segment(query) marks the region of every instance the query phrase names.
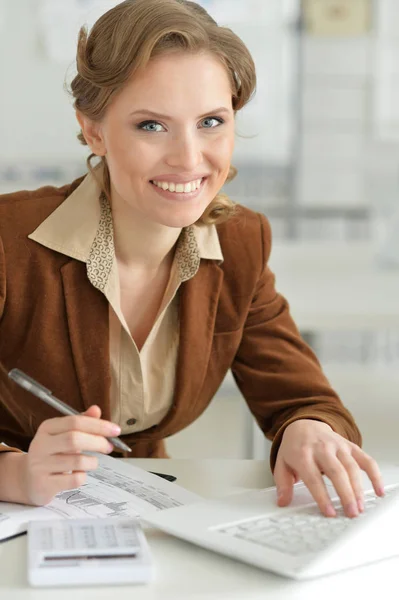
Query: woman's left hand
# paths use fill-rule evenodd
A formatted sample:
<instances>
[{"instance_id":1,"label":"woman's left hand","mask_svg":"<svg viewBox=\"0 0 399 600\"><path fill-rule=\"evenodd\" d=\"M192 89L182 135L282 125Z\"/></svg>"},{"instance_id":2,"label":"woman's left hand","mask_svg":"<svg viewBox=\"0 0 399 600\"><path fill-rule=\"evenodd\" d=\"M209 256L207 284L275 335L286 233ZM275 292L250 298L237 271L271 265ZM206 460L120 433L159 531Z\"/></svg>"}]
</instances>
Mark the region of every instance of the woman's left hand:
<instances>
[{"instance_id":1,"label":"woman's left hand","mask_svg":"<svg viewBox=\"0 0 399 600\"><path fill-rule=\"evenodd\" d=\"M335 512L322 477L323 473L331 480L340 499L345 513L349 517L354 517L364 510L363 489L361 475L361 470L365 471L371 480L376 494L380 496L385 495L381 475L376 461L364 452L360 447L334 432L328 424L316 420L300 419L290 424L285 430L277 456L274 472L274 477L277 488L278 506L287 506L292 500L294 483L302 479L317 503L322 513L326 516L335 516Z\"/></svg>"}]
</instances>

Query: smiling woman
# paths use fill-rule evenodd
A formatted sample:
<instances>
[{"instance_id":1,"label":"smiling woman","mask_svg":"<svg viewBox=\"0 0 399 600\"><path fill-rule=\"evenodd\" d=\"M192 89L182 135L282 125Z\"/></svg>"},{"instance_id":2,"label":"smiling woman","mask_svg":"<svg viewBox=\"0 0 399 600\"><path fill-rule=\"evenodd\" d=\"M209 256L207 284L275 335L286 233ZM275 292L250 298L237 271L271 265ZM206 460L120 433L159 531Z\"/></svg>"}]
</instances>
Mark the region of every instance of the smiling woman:
<instances>
[{"instance_id":1,"label":"smiling woman","mask_svg":"<svg viewBox=\"0 0 399 600\"><path fill-rule=\"evenodd\" d=\"M251 99L256 83L255 65L247 48L234 32L217 24L197 3L184 0L126 0L103 15L89 32L82 26L78 40L76 74L70 86L80 130L79 140L90 148L87 174L60 188L47 186L31 192L23 191L0 197L0 443L0 484L0 500L44 505L59 491L83 484L86 472L96 468L96 460L86 452L112 452L106 437L120 435L136 457L165 457L164 439L188 426L203 413L230 369L261 430L273 441L270 460L279 492L279 504L290 503L294 482L302 478L326 516L334 513L321 474L331 478L348 515L355 516L363 509L360 469L366 470L378 494L383 494L377 463L360 449L360 431L324 375L316 356L299 335L285 299L276 291L268 264L271 248L271 230L265 216L233 203L220 189L237 174L232 164L236 113ZM58 418L47 405L38 406L7 378L7 371L17 366L83 414Z\"/></svg>"},{"instance_id":2,"label":"smiling woman","mask_svg":"<svg viewBox=\"0 0 399 600\"><path fill-rule=\"evenodd\" d=\"M225 68L218 59L207 53L185 53L180 50L158 56L128 78L121 89L110 101L105 113L95 120L77 109L77 114L84 138L95 156L100 156L110 181L109 190L104 185L104 192L108 195L114 211L135 212L135 224L141 229L143 220L154 221L169 227L184 227L201 220L206 210L214 211L213 220L220 223L222 214L231 212L231 203L214 200L228 177L234 145L234 111L232 99L233 91ZM142 120L148 113L152 114L153 120ZM144 111L143 106L152 107ZM78 97L74 103L79 106ZM198 89L204 90L198 95ZM195 189L191 190L191 181Z\"/></svg>"},{"instance_id":3,"label":"smiling woman","mask_svg":"<svg viewBox=\"0 0 399 600\"><path fill-rule=\"evenodd\" d=\"M230 164L234 141L234 116L250 99L255 90L256 78L254 62L246 46L230 29L219 27L206 11L196 3L171 0L151 2L122 3L99 19L88 36L84 27L80 31L77 60L78 73L70 86L82 126L81 143L91 145L93 153L87 161L90 170L90 158L101 155L104 168L102 186L106 195L112 197L109 154L105 159L104 147L94 149L89 142L90 133L85 130L83 117L88 117L92 123L109 122L119 109L123 109L119 122L129 127L132 118L135 129L141 132L167 134L156 140L137 136L131 140L129 148L135 150L132 142L136 141L138 151L150 147L151 160L148 166L155 162L157 149L168 148L172 163L167 176L173 175L173 152L185 153L186 165L180 165L180 180L168 179L174 183L192 181L201 149L200 141L213 149L214 156L221 151L218 169L207 183L206 195L198 205L198 218L204 222L220 222L234 210L231 201L219 191L223 184L235 177L236 171ZM145 36L138 27L131 31L126 26L126 19L133 18L133 12L137 19L136 23L147 23ZM113 52L109 52L110 35L114 29ZM136 119L140 116L149 116L154 120L141 122ZM195 127L201 131L195 137L191 130ZM203 126L203 120L214 124ZM123 96L114 101L114 96ZM147 163L145 155L142 162Z\"/></svg>"}]
</instances>

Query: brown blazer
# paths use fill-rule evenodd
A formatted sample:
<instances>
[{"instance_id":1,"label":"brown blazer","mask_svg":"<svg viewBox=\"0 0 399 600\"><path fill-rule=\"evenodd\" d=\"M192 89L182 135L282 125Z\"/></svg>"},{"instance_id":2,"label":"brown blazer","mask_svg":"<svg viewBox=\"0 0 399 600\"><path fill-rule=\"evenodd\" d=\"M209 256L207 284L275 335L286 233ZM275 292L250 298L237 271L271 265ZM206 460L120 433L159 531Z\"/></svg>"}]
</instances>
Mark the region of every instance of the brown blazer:
<instances>
[{"instance_id":1,"label":"brown blazer","mask_svg":"<svg viewBox=\"0 0 399 600\"><path fill-rule=\"evenodd\" d=\"M273 275L267 265L271 244L270 228L266 217L240 206L236 215L217 227L224 260L219 266L215 261L202 260L198 273L182 285L180 291L180 340L174 401L169 412L159 425L122 438L132 448L134 457L166 457L163 439L181 430L197 419L209 404L230 367L237 384L263 432L272 441L271 462L272 469L284 429L291 422L301 417L325 421L337 432L356 443L361 443L361 437L351 415L331 388L314 354L301 338L291 318L286 300L275 291ZM41 421L58 415L56 411L17 386L7 376L7 370L16 367L22 369L81 412L94 403L100 406L105 420L110 418L110 382L107 299L88 281L85 264L38 244L27 237L82 182L81 178L60 188L47 187L0 196L0 362L4 368L0 370L0 442L26 452Z\"/></svg>"}]
</instances>

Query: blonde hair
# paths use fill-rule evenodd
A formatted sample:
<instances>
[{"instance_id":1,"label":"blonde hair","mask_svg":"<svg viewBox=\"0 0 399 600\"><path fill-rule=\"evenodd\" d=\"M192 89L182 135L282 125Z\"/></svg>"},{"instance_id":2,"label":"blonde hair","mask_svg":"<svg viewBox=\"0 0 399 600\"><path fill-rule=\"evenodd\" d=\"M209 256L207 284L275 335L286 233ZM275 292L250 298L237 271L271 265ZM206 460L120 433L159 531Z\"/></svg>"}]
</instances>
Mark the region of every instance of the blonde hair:
<instances>
[{"instance_id":1,"label":"blonde hair","mask_svg":"<svg viewBox=\"0 0 399 600\"><path fill-rule=\"evenodd\" d=\"M75 109L93 121L101 121L114 96L119 92L130 77L155 57L175 51L184 51L192 54L207 53L217 58L225 68L231 85L234 114L244 106L251 98L256 86L256 75L254 62L249 51L241 39L228 28L219 26L202 6L187 0L126 0L102 15L88 32L85 26L80 29L77 50L77 73L70 85ZM220 223L233 214L235 209L234 203L226 194L219 192L211 202L197 223ZM105 156L100 158L103 165L100 187L110 199L110 175ZM86 161L89 171L98 178L90 161L97 155L91 153ZM237 169L231 165L226 181L230 181L237 175ZM81 130L77 137L83 145L88 145Z\"/></svg>"}]
</instances>

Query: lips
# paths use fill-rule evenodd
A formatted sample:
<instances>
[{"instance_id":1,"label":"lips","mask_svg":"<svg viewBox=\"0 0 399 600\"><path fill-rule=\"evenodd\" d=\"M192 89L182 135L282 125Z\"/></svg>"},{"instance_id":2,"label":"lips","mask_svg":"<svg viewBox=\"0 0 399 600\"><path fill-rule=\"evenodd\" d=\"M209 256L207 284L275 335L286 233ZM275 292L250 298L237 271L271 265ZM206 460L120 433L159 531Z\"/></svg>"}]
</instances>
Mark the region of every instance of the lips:
<instances>
[{"instance_id":1,"label":"lips","mask_svg":"<svg viewBox=\"0 0 399 600\"><path fill-rule=\"evenodd\" d=\"M176 184L181 183L185 184L200 179L204 179L210 176L210 173L197 173L199 174L194 174L187 176L188 175L165 174L156 176L156 178L152 180L148 180L151 182L155 181L168 182L172 182Z\"/></svg>"},{"instance_id":2,"label":"lips","mask_svg":"<svg viewBox=\"0 0 399 600\"><path fill-rule=\"evenodd\" d=\"M190 201L195 199L201 194L205 184L206 184L206 178L202 178L200 187L190 192L173 192L169 190L164 190L160 187L156 185L150 180L150 184L154 186L154 192L166 199L172 201L180 203Z\"/></svg>"},{"instance_id":3,"label":"lips","mask_svg":"<svg viewBox=\"0 0 399 600\"><path fill-rule=\"evenodd\" d=\"M193 191L191 192L187 192L181 191L179 192L167 190L163 190L163 188L156 184L155 181L161 181L159 180L149 180L150 184L154 185L155 188L175 194L190 194L201 189L203 186L208 177L201 177L200 180L200 186ZM172 183L176 186L180 184L181 185L186 185L186 183L191 183L189 182L174 182L172 181L167 183ZM166 181L168 180L163 180Z\"/></svg>"},{"instance_id":4,"label":"lips","mask_svg":"<svg viewBox=\"0 0 399 600\"><path fill-rule=\"evenodd\" d=\"M184 184L188 183L192 181L195 181L199 179L201 180L201 182L208 178L208 176L202 176L192 180L184 182L178 181L180 182L168 181L167 179L163 180L158 179L156 180L149 180L149 182L155 185L154 181L166 181L171 183L175 183L176 186L178 183L182 183Z\"/></svg>"}]
</instances>

